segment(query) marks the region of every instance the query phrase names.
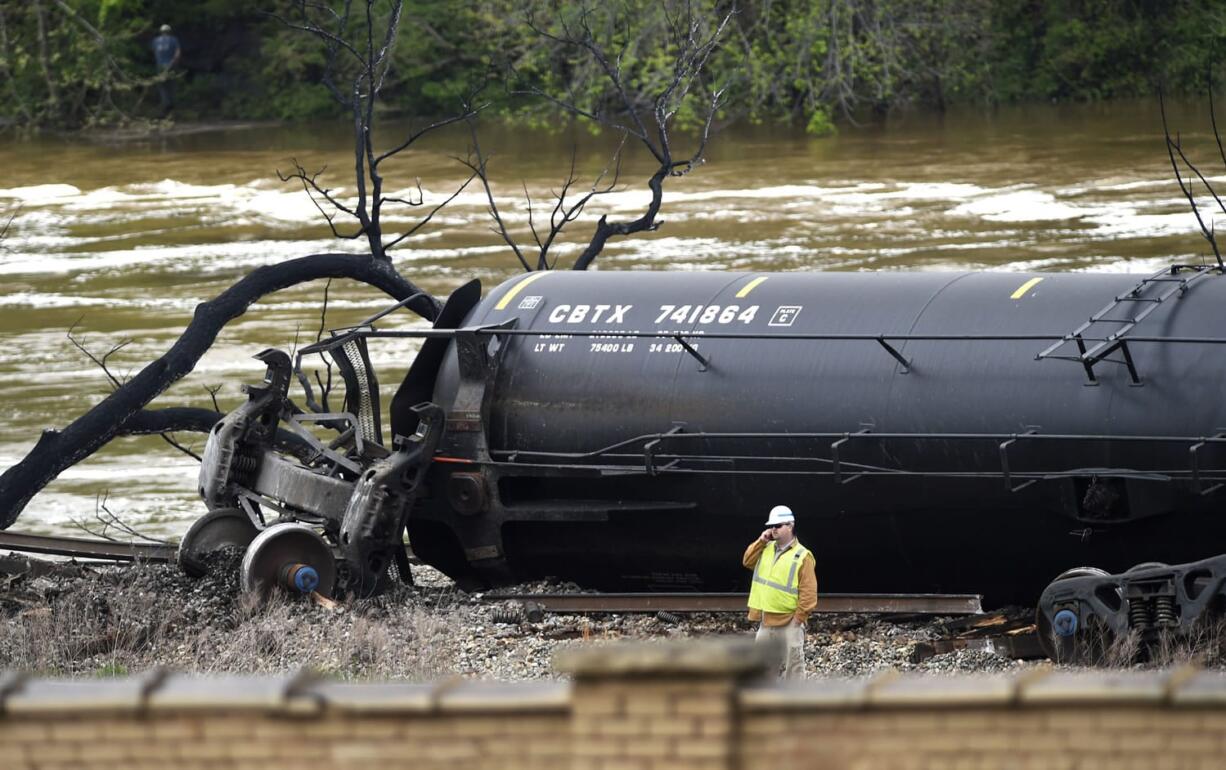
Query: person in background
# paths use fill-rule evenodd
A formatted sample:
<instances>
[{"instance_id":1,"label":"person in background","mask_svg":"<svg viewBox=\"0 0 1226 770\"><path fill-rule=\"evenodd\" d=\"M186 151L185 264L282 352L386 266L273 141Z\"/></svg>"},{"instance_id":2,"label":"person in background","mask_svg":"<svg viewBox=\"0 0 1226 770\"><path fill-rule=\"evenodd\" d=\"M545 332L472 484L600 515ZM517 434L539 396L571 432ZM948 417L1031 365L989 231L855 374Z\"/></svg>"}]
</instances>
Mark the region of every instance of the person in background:
<instances>
[{"instance_id":1,"label":"person in background","mask_svg":"<svg viewBox=\"0 0 1226 770\"><path fill-rule=\"evenodd\" d=\"M765 530L746 550L743 557L743 565L754 572L748 603L750 620L760 622L755 638L759 643L780 639L785 647L783 677L789 679L802 678L804 670L804 653L805 627L809 614L815 609L817 601L817 586L814 555L795 538L795 519L791 508L778 504L770 511Z\"/></svg>"},{"instance_id":2,"label":"person in background","mask_svg":"<svg viewBox=\"0 0 1226 770\"><path fill-rule=\"evenodd\" d=\"M166 24L160 26L160 34L152 40L151 46L158 72L157 85L161 108L161 116L165 117L173 110L174 102L174 84L172 71L180 61L181 55L181 48L178 38L172 34L172 28Z\"/></svg>"}]
</instances>

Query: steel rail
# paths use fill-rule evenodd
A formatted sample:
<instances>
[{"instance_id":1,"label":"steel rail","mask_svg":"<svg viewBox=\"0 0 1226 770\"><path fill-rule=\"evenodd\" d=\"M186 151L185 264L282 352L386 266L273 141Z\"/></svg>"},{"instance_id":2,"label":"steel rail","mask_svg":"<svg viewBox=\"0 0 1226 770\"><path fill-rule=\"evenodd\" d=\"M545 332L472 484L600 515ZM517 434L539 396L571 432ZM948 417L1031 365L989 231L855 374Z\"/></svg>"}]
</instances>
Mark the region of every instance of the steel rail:
<instances>
[{"instance_id":1,"label":"steel rail","mask_svg":"<svg viewBox=\"0 0 1226 770\"><path fill-rule=\"evenodd\" d=\"M486 594L482 601L533 603L553 612L655 612L663 610L674 612L740 612L746 609L746 595L742 593L682 593L531 594ZM969 615L982 613L981 596L973 594L859 594L827 593L819 596L815 612L926 615ZM48 554L101 560L167 562L175 560L177 548L169 545L128 543L0 531L0 550Z\"/></svg>"},{"instance_id":2,"label":"steel rail","mask_svg":"<svg viewBox=\"0 0 1226 770\"><path fill-rule=\"evenodd\" d=\"M519 602L525 605L533 603L550 612L592 612L647 613L662 611L686 613L695 612L746 612L747 593L707 593L679 592L674 593L524 594L487 594L481 599L485 602ZM852 613L930 615L966 615L982 613L981 596L976 594L924 594L820 593L815 613Z\"/></svg>"},{"instance_id":3,"label":"steel rail","mask_svg":"<svg viewBox=\"0 0 1226 770\"><path fill-rule=\"evenodd\" d=\"M133 561L170 562L176 559L177 548L172 545L115 542L102 540L37 535L8 531L0 532L0 550L36 553L112 561Z\"/></svg>"}]
</instances>

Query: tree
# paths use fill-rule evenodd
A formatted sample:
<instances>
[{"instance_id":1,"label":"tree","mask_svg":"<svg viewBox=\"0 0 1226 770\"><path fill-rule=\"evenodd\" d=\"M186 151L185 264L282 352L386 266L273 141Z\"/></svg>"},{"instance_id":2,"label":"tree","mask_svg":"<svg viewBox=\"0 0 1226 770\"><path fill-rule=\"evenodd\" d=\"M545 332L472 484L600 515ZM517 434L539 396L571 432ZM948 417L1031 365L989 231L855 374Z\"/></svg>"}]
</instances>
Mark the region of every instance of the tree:
<instances>
[{"instance_id":1,"label":"tree","mask_svg":"<svg viewBox=\"0 0 1226 770\"><path fill-rule=\"evenodd\" d=\"M1219 271L1226 271L1226 267L1217 241L1215 227L1211 221L1207 226L1197 201L1197 185L1201 186L1212 198L1221 212L1226 215L1226 204L1215 190L1210 181L1188 157L1183 148L1181 138L1178 132L1173 139L1168 126L1164 100L1160 95L1160 107L1166 148L1174 176L1196 219L1202 235L1211 248ZM1226 167L1226 150L1216 120L1216 112L1213 99L1212 80L1208 92L1210 121L1219 157ZM1180 169L1181 164L1189 171L1186 179Z\"/></svg>"},{"instance_id":2,"label":"tree","mask_svg":"<svg viewBox=\"0 0 1226 770\"><path fill-rule=\"evenodd\" d=\"M33 0L29 3L0 5L0 79L4 84L5 111L16 124L34 127L74 128L132 121L131 113L155 78L141 76L130 63L138 26L131 20L107 13L109 3L90 0Z\"/></svg>"},{"instance_id":3,"label":"tree","mask_svg":"<svg viewBox=\"0 0 1226 770\"><path fill-rule=\"evenodd\" d=\"M577 182L573 152L569 169L555 193L547 230L538 227L532 197L525 191L529 230L537 252L530 261L509 231L500 213L487 172L489 160L482 151L474 121L470 120L471 144L465 163L483 183L495 232L504 240L525 270L554 269L558 261L549 254L565 227L577 220L594 198L617 190L621 175L622 154L628 139L637 139L658 165L646 184L652 196L642 216L614 223L605 214L599 218L591 238L571 267L580 271L590 266L611 238L658 230L662 223L658 218L666 179L686 175L701 164L725 90L707 83L709 60L721 42L735 10L712 16L695 9L692 1L651 6L636 17L636 28L630 29L624 16L600 7L584 5L542 23L536 10L529 7L526 24L538 37L552 45L553 63L544 72L571 74L565 83L538 72L514 71L510 79L513 94L537 97L542 103L580 120L620 132L621 139L608 164L585 191L568 200ZM678 156L672 133L678 122L698 125L698 134L691 150Z\"/></svg>"},{"instance_id":4,"label":"tree","mask_svg":"<svg viewBox=\"0 0 1226 770\"><path fill-rule=\"evenodd\" d=\"M411 150L421 138L447 125L468 122L474 146L466 162L473 173L460 189L477 177L491 190L477 140L476 119L484 107L473 102L481 87L472 88L456 113L398 138L385 147L378 136L376 107L387 79L404 9L401 0L363 0L355 11L350 0L332 4L301 0L283 22L319 40L326 54L325 87L349 113L353 128L355 197L344 199L323 183L323 171L310 171L298 161L282 179L301 184L339 238L365 240L367 254L314 254L257 269L214 298L197 307L192 321L169 350L126 382L118 383L105 399L61 430L47 429L23 459L0 475L0 529L10 527L33 496L64 470L87 457L118 435L210 428L218 415L207 410L149 410L149 404L192 369L227 322L243 314L255 301L275 291L313 280L343 278L372 285L429 321L437 316L441 303L399 272L388 254L421 229L458 191L399 234L386 231L382 214L391 207L423 207L423 195L400 198L385 195L381 169L386 160ZM701 160L721 92L714 90L696 150L677 160L668 131L695 83L699 83L728 16L709 32L687 2L666 17L680 44L660 60L673 75L662 88L636 90L624 77L622 54L610 58L592 30L593 11L558 21L559 32L537 25L538 34L564 49L592 57L611 83L615 109L598 112L555 97L547 100L570 112L606 125L616 125L646 145L660 165L648 182L653 197L643 216L628 222L610 222L602 216L591 240L574 267L588 267L611 237L656 229L664 179L688 172ZM536 266L548 266L548 245L542 245ZM548 96L540 86L528 84L527 91ZM508 242L527 269L527 262L508 237ZM556 230L575 219L568 213ZM491 192L491 208L501 228Z\"/></svg>"}]
</instances>

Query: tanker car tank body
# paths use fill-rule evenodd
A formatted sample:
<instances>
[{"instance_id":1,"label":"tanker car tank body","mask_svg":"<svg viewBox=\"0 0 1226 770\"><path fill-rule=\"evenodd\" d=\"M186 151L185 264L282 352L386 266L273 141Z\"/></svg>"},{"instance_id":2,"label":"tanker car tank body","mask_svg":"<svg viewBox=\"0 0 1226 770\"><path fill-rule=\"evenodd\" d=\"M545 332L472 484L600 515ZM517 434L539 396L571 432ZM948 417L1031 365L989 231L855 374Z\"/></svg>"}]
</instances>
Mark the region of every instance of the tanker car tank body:
<instances>
[{"instance_id":1,"label":"tanker car tank body","mask_svg":"<svg viewBox=\"0 0 1226 770\"><path fill-rule=\"evenodd\" d=\"M1057 572L1084 563L1117 572L1141 561L1187 562L1223 552L1226 542L1219 485L1226 462L1220 437L1226 418L1219 390L1226 374L1226 350L1213 338L1226 322L1226 283L1216 269L1174 267L1149 278L1129 274L900 273L547 272L511 278L474 305L458 301L438 327L456 331L427 341L390 407L393 434L410 435L418 421L410 406L430 399L446 413L445 429L406 524L415 554L470 588L550 576L605 590L742 590L748 581L739 559L772 505L786 503L798 512L798 537L817 554L822 590L846 592L978 592L989 604L1032 603Z\"/></svg>"}]
</instances>

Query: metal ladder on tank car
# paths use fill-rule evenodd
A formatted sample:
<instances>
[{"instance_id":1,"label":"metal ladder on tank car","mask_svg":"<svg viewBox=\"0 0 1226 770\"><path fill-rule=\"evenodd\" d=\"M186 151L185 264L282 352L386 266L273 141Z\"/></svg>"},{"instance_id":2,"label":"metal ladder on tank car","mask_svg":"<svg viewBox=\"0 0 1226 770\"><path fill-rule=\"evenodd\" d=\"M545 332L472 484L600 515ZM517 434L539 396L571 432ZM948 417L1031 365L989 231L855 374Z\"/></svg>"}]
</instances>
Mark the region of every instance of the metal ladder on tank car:
<instances>
[{"instance_id":1,"label":"metal ladder on tank car","mask_svg":"<svg viewBox=\"0 0 1226 770\"><path fill-rule=\"evenodd\" d=\"M1073 361L1083 365L1090 385L1099 384L1093 367L1101 362L1126 365L1133 386L1142 384L1130 351L1126 335L1168 299L1182 297L1193 285L1212 273L1222 271L1216 266L1172 265L1142 280L1128 292L1114 297L1112 301L1091 316L1089 320L1036 355L1036 360L1052 359ZM1139 311L1123 317L1115 317L1110 315L1121 306L1140 307ZM1122 360L1107 358L1118 350L1122 356ZM1073 354L1065 346L1075 345L1077 353Z\"/></svg>"}]
</instances>

